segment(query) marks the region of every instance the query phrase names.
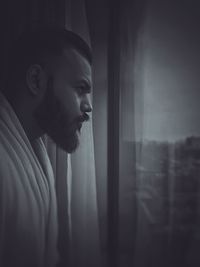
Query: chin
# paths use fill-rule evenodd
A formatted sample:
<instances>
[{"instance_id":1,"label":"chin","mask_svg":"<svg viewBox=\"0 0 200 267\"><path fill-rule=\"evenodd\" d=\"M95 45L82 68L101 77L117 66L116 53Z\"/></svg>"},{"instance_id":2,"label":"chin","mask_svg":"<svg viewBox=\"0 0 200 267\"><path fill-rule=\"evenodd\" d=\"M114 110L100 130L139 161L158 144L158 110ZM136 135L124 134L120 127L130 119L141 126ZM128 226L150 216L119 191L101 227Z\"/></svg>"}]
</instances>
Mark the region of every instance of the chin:
<instances>
[{"instance_id":1,"label":"chin","mask_svg":"<svg viewBox=\"0 0 200 267\"><path fill-rule=\"evenodd\" d=\"M75 152L79 145L79 139L77 134L75 134L70 138L60 138L58 139L52 138L53 140L58 146L59 147L66 152L70 154L74 152Z\"/></svg>"}]
</instances>

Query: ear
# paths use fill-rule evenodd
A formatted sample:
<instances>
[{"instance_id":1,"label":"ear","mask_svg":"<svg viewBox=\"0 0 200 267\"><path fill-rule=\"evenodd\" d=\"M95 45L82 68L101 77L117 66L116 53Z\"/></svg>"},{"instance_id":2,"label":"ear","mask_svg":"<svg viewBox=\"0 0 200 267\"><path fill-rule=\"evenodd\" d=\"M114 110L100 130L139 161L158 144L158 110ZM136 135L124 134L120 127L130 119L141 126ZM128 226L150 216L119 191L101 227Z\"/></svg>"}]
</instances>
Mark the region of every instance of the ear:
<instances>
[{"instance_id":1,"label":"ear","mask_svg":"<svg viewBox=\"0 0 200 267\"><path fill-rule=\"evenodd\" d=\"M29 90L29 91L32 95L37 96L43 92L43 89L45 81L45 73L42 67L38 64L32 64L28 69L26 73L26 80L27 86Z\"/></svg>"}]
</instances>

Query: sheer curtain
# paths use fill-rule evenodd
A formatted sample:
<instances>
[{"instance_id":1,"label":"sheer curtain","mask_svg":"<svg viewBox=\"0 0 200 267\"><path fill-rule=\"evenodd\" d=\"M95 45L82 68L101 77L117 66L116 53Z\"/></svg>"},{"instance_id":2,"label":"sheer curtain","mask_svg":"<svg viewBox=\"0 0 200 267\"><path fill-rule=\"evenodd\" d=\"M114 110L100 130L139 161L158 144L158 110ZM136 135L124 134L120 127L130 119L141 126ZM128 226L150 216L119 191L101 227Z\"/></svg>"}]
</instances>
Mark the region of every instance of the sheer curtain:
<instances>
[{"instance_id":1,"label":"sheer curtain","mask_svg":"<svg viewBox=\"0 0 200 267\"><path fill-rule=\"evenodd\" d=\"M93 131L92 124L92 115L91 120L83 126L79 149L70 157L71 163L71 178L69 177L71 184L71 227L72 241L73 263L76 266L101 266L99 228L97 205L96 180L94 153ZM90 44L90 41L85 9L84 1L71 1L70 5L71 9L71 23L67 23L66 27L71 29L80 35Z\"/></svg>"},{"instance_id":2,"label":"sheer curtain","mask_svg":"<svg viewBox=\"0 0 200 267\"><path fill-rule=\"evenodd\" d=\"M148 0L141 10L142 1L128 1L123 3L120 15L121 25L121 84L120 129L121 133L120 166L120 188L119 207L120 223L119 227L120 235L120 266L126 266L147 267L151 266L174 267L195 267L200 265L199 248L199 204L200 188L199 180L200 168L199 161L200 157L199 96L199 68L200 64L199 39L199 31L195 25L199 25L199 5L197 1L172 1Z\"/></svg>"},{"instance_id":3,"label":"sheer curtain","mask_svg":"<svg viewBox=\"0 0 200 267\"><path fill-rule=\"evenodd\" d=\"M96 186L96 178L94 156L94 152L92 119L83 126L81 138L81 144L77 151L72 156L68 155L57 147L49 138L45 137L44 139L52 164L56 180L56 186L58 201L59 239L59 249L62 256L62 266L88 266L101 266L98 217ZM3 42L1 44L3 53L1 55L2 60L5 64L2 68L1 75L1 82L3 87L3 82L6 71L6 57L8 53L10 45L17 36L26 29L31 29L46 25L56 25L70 29L79 34L89 43L90 42L85 11L84 1L63 0L59 1L47 0L13 1L2 1L1 11Z\"/></svg>"}]
</instances>

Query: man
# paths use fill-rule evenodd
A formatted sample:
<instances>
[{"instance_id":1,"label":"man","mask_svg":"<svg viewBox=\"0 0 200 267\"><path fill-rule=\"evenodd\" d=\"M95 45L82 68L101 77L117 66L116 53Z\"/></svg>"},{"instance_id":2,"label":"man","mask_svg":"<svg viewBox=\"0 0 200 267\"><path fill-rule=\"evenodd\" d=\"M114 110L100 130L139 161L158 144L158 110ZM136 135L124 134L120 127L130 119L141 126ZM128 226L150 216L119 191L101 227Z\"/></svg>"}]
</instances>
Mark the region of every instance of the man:
<instances>
[{"instance_id":1,"label":"man","mask_svg":"<svg viewBox=\"0 0 200 267\"><path fill-rule=\"evenodd\" d=\"M88 113L92 110L89 97L92 85L91 70L91 52L86 43L79 36L69 31L52 29L32 32L23 35L13 49L11 56L7 83L0 96L0 267L7 267L32 267L55 266L57 261L57 211L53 172L44 146L40 137L45 133L50 136L55 143L67 152L71 153L77 148L82 124L89 119Z\"/></svg>"}]
</instances>

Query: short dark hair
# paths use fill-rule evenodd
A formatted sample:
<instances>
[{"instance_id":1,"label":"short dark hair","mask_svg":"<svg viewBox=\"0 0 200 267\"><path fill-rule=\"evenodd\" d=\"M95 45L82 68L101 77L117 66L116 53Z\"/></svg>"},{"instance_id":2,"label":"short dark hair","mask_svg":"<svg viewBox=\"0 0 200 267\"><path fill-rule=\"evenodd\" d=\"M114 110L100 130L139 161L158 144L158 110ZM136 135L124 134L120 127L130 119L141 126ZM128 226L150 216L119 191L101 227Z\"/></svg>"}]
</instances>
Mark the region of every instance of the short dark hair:
<instances>
[{"instance_id":1,"label":"short dark hair","mask_svg":"<svg viewBox=\"0 0 200 267\"><path fill-rule=\"evenodd\" d=\"M51 28L43 28L32 31L25 32L20 36L13 46L11 50L8 69L7 84L8 87L11 86L12 81L15 82L19 81L23 77L19 77L22 75L29 65L34 64L41 64L45 58L48 58L49 56L62 54L63 50L67 48L73 48L79 52L83 56L87 59L90 64L92 64L92 54L91 49L89 46L80 36L73 32L65 29Z\"/></svg>"}]
</instances>

